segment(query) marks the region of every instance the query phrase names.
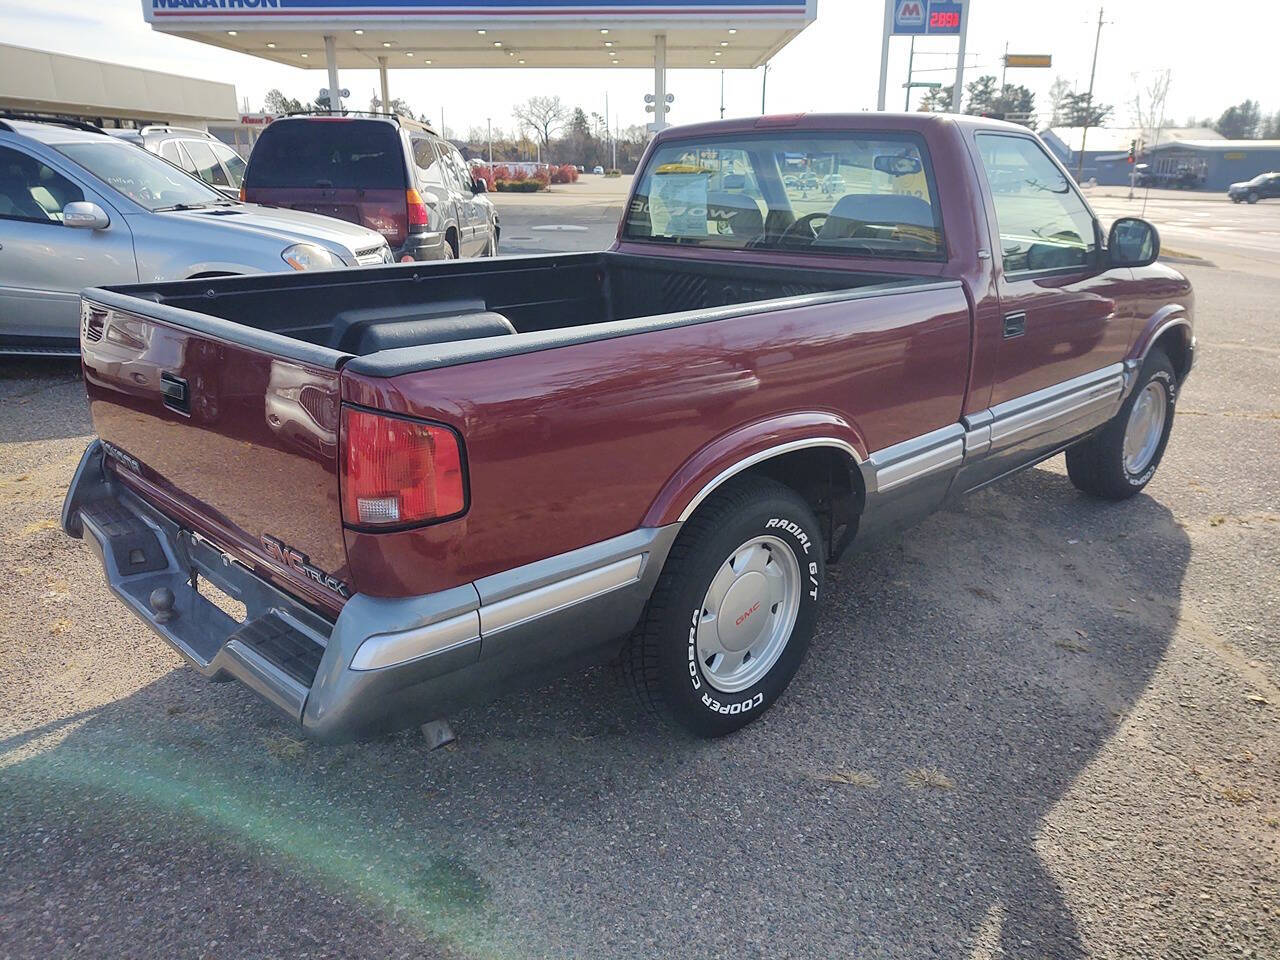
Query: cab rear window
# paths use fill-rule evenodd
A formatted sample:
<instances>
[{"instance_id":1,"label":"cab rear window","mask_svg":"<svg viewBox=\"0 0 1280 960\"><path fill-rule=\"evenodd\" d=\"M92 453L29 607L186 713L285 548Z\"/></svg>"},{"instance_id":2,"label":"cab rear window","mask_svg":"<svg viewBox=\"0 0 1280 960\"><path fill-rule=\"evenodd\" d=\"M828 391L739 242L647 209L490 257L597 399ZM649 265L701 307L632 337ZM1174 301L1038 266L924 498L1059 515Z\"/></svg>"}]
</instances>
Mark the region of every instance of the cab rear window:
<instances>
[{"instance_id":1,"label":"cab rear window","mask_svg":"<svg viewBox=\"0 0 1280 960\"><path fill-rule=\"evenodd\" d=\"M341 118L318 118L314 119L277 121L265 129L254 147L245 175L245 187L252 188L402 189L406 187L406 165L397 129L393 125L379 121Z\"/></svg>"},{"instance_id":2,"label":"cab rear window","mask_svg":"<svg viewBox=\"0 0 1280 960\"><path fill-rule=\"evenodd\" d=\"M933 178L924 142L914 135L881 133L796 134L779 132L670 141L656 148L642 172L626 218L624 237L628 240L737 249L767 249L782 252L843 254L851 256L935 260L944 258L942 227Z\"/></svg>"}]
</instances>

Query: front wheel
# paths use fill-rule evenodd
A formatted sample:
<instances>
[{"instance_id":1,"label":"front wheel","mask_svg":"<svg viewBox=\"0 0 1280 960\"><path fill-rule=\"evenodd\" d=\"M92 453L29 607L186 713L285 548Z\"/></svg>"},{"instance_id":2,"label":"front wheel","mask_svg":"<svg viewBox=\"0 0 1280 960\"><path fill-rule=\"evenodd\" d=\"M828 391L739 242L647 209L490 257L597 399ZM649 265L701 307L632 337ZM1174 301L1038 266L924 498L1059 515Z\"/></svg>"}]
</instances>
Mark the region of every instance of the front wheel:
<instances>
[{"instance_id":1,"label":"front wheel","mask_svg":"<svg viewBox=\"0 0 1280 960\"><path fill-rule=\"evenodd\" d=\"M710 497L684 526L672 548L644 614L621 658L623 678L644 705L661 718L703 737L718 737L735 731L761 715L781 695L803 660L814 628L825 572L821 530L808 504L788 487L764 479L732 481Z\"/></svg>"},{"instance_id":2,"label":"front wheel","mask_svg":"<svg viewBox=\"0 0 1280 960\"><path fill-rule=\"evenodd\" d=\"M1255 204L1259 198L1257 192L1250 192L1247 198L1247 202L1250 204Z\"/></svg>"},{"instance_id":3,"label":"front wheel","mask_svg":"<svg viewBox=\"0 0 1280 960\"><path fill-rule=\"evenodd\" d=\"M1099 432L1065 451L1069 479L1081 491L1104 499L1121 500L1133 496L1144 488L1156 471L1170 436L1175 409L1178 385L1175 370L1167 355L1161 349L1152 349L1140 372L1136 386L1115 417Z\"/></svg>"}]
</instances>

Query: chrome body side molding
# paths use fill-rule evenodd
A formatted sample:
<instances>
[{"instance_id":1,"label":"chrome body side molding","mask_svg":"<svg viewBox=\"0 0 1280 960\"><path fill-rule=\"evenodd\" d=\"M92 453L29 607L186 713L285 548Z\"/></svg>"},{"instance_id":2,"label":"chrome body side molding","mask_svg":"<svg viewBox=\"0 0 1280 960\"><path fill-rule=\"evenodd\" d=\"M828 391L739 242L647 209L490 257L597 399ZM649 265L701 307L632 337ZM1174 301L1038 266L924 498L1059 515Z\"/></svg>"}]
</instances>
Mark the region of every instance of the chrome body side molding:
<instances>
[{"instance_id":1,"label":"chrome body side molding","mask_svg":"<svg viewBox=\"0 0 1280 960\"><path fill-rule=\"evenodd\" d=\"M870 456L860 467L868 494L883 493L931 474L956 466L963 460L965 452L965 429L959 424L953 424L880 450Z\"/></svg>"},{"instance_id":2,"label":"chrome body side molding","mask_svg":"<svg viewBox=\"0 0 1280 960\"><path fill-rule=\"evenodd\" d=\"M648 554L637 554L591 570L513 596L481 607L479 611L480 636L486 637L600 596L638 581Z\"/></svg>"},{"instance_id":3,"label":"chrome body side molding","mask_svg":"<svg viewBox=\"0 0 1280 960\"><path fill-rule=\"evenodd\" d=\"M997 405L984 412L990 414L990 451L995 452L1080 421L1103 422L1113 416L1123 400L1125 364L1116 363L1101 369ZM981 429L978 418L966 418L966 427Z\"/></svg>"}]
</instances>

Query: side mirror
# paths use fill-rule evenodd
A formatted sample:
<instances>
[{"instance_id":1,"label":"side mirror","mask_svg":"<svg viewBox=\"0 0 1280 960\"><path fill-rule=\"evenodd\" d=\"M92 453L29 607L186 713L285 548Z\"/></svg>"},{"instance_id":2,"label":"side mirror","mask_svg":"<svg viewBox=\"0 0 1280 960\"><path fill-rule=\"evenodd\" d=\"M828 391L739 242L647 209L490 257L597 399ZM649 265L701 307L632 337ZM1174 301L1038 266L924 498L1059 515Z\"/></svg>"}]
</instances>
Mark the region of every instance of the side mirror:
<instances>
[{"instance_id":1,"label":"side mirror","mask_svg":"<svg viewBox=\"0 0 1280 960\"><path fill-rule=\"evenodd\" d=\"M1159 234L1153 225L1139 218L1125 217L1116 220L1110 228L1108 240L1108 256L1111 266L1138 267L1149 265L1157 259L1160 249Z\"/></svg>"},{"instance_id":2,"label":"side mirror","mask_svg":"<svg viewBox=\"0 0 1280 960\"><path fill-rule=\"evenodd\" d=\"M486 181L481 178L474 178L472 181L472 187L473 193L486 193L488 190Z\"/></svg>"},{"instance_id":3,"label":"side mirror","mask_svg":"<svg viewBox=\"0 0 1280 960\"><path fill-rule=\"evenodd\" d=\"M62 211L64 225L70 227L96 230L106 228L110 222L109 218L104 210L95 203L84 201L74 201L65 205Z\"/></svg>"}]
</instances>

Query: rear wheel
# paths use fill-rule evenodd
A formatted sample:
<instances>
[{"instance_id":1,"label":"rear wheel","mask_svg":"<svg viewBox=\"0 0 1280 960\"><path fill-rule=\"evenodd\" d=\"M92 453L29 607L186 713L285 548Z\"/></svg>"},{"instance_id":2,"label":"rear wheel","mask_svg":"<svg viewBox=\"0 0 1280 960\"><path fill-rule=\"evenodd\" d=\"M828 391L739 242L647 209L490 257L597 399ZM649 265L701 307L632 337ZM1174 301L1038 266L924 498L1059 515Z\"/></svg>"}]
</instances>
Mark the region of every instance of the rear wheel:
<instances>
[{"instance_id":1,"label":"rear wheel","mask_svg":"<svg viewBox=\"0 0 1280 960\"><path fill-rule=\"evenodd\" d=\"M1067 450L1066 459L1070 481L1081 491L1106 499L1120 500L1133 496L1144 488L1156 471L1168 441L1172 426L1178 386L1173 364L1162 350L1154 349L1149 354L1139 375L1137 384L1115 417L1097 434Z\"/></svg>"},{"instance_id":2,"label":"rear wheel","mask_svg":"<svg viewBox=\"0 0 1280 960\"><path fill-rule=\"evenodd\" d=\"M713 494L684 526L670 553L644 615L621 658L622 675L644 706L656 715L703 737L719 737L737 730L763 713L783 692L802 661L812 635L825 574L821 530L807 503L789 488L767 479L735 481Z\"/></svg>"},{"instance_id":3,"label":"rear wheel","mask_svg":"<svg viewBox=\"0 0 1280 960\"><path fill-rule=\"evenodd\" d=\"M456 240L451 232L446 235L442 259L447 260L452 260L457 258Z\"/></svg>"}]
</instances>

